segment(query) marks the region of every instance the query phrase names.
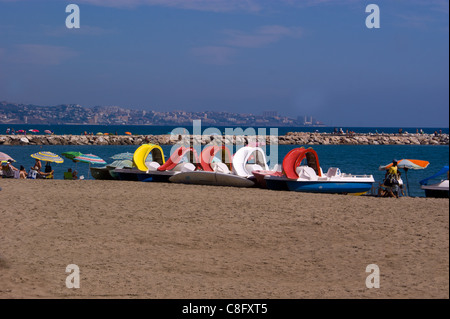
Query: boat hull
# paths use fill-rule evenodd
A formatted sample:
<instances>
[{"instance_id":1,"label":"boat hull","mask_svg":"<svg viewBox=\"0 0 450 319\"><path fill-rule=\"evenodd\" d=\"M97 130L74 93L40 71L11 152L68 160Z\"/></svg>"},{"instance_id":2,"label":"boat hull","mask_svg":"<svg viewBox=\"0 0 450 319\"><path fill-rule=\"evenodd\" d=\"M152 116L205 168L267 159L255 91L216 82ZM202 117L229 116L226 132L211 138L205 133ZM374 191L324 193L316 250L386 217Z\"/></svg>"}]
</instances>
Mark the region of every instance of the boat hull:
<instances>
[{"instance_id":1,"label":"boat hull","mask_svg":"<svg viewBox=\"0 0 450 319\"><path fill-rule=\"evenodd\" d=\"M228 187L251 187L255 184L252 180L234 175L228 174L200 171L195 172L187 172L178 174L170 178L170 181L174 183L178 183L200 185L223 186Z\"/></svg>"},{"instance_id":2,"label":"boat hull","mask_svg":"<svg viewBox=\"0 0 450 319\"><path fill-rule=\"evenodd\" d=\"M267 183L266 176L276 176L280 177L284 175L283 174L282 172L274 171L252 171L253 176L254 174L256 187L262 188L264 189L268 189ZM271 187L277 187L275 186L277 185L273 186ZM287 190L287 186L286 189L283 190Z\"/></svg>"},{"instance_id":3,"label":"boat hull","mask_svg":"<svg viewBox=\"0 0 450 319\"><path fill-rule=\"evenodd\" d=\"M289 191L289 189L287 185L287 181L282 179L277 179L265 178L265 182L266 186L269 190L282 191Z\"/></svg>"},{"instance_id":4,"label":"boat hull","mask_svg":"<svg viewBox=\"0 0 450 319\"><path fill-rule=\"evenodd\" d=\"M425 196L428 198L449 198L449 190L425 190Z\"/></svg>"},{"instance_id":5,"label":"boat hull","mask_svg":"<svg viewBox=\"0 0 450 319\"><path fill-rule=\"evenodd\" d=\"M136 169L114 169L113 174L116 175L117 175L118 179L122 181L139 181L138 178L138 174L140 171Z\"/></svg>"},{"instance_id":6,"label":"boat hull","mask_svg":"<svg viewBox=\"0 0 450 319\"><path fill-rule=\"evenodd\" d=\"M446 180L439 183L432 185L423 185L421 188L425 191L425 195L426 197L435 198L449 198L449 182L450 181Z\"/></svg>"},{"instance_id":7,"label":"boat hull","mask_svg":"<svg viewBox=\"0 0 450 319\"><path fill-rule=\"evenodd\" d=\"M371 190L373 183L371 182L339 182L331 181L333 182L313 181L286 181L287 188L292 191L301 192L319 193L340 194L350 194L365 193Z\"/></svg>"},{"instance_id":8,"label":"boat hull","mask_svg":"<svg viewBox=\"0 0 450 319\"><path fill-rule=\"evenodd\" d=\"M170 178L179 172L168 171L160 172L156 171L156 172L149 173L143 172L138 173L137 176L138 180L142 182L153 182L164 183L168 183Z\"/></svg>"},{"instance_id":9,"label":"boat hull","mask_svg":"<svg viewBox=\"0 0 450 319\"><path fill-rule=\"evenodd\" d=\"M119 174L114 171L116 169L114 168L109 168L108 171L109 169L109 173L113 180L120 180L119 175Z\"/></svg>"},{"instance_id":10,"label":"boat hull","mask_svg":"<svg viewBox=\"0 0 450 319\"><path fill-rule=\"evenodd\" d=\"M108 168L104 168L92 167L90 168L90 172L93 178L97 180L113 180L113 178L110 174Z\"/></svg>"}]
</instances>

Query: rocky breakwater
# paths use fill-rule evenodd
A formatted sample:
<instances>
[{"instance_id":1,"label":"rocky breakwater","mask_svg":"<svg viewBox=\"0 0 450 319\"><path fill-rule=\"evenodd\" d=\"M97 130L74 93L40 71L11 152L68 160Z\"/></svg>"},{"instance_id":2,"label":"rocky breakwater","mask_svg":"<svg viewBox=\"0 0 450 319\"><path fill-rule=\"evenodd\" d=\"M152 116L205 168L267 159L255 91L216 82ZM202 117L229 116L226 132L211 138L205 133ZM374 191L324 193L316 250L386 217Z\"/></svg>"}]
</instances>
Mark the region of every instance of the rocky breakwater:
<instances>
[{"instance_id":1,"label":"rocky breakwater","mask_svg":"<svg viewBox=\"0 0 450 319\"><path fill-rule=\"evenodd\" d=\"M76 135L2 135L0 138L0 145L140 145L146 143L151 143L163 145L173 145L181 142L194 144L229 144L246 145L255 141L255 137L241 136L222 136L218 135L194 136L168 135L154 135L118 136L114 135L104 136ZM431 134L362 134L342 135L322 133L316 133L292 132L278 138L279 145L449 145L449 134L441 134L437 135ZM271 144L277 141L277 137L272 137L268 136L258 138L267 144Z\"/></svg>"},{"instance_id":2,"label":"rocky breakwater","mask_svg":"<svg viewBox=\"0 0 450 319\"><path fill-rule=\"evenodd\" d=\"M317 133L305 133L291 132L279 137L279 144L290 145L449 145L449 134L440 134L436 135L432 134L345 134L341 135L337 134Z\"/></svg>"},{"instance_id":3,"label":"rocky breakwater","mask_svg":"<svg viewBox=\"0 0 450 319\"><path fill-rule=\"evenodd\" d=\"M145 143L166 144L170 144L170 135L152 136L153 135L145 136L119 136L113 135L109 136L73 135L16 135L4 135L0 137L0 145L140 145Z\"/></svg>"}]
</instances>

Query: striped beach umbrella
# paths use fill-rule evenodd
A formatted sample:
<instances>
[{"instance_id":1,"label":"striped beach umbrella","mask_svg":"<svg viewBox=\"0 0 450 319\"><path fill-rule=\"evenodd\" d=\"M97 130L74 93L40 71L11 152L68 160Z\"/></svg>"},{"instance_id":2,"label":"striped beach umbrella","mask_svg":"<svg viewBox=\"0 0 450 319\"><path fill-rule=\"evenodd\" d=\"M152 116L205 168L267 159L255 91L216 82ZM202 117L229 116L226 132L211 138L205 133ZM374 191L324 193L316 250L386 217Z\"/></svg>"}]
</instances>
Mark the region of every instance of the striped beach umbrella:
<instances>
[{"instance_id":1,"label":"striped beach umbrella","mask_svg":"<svg viewBox=\"0 0 450 319\"><path fill-rule=\"evenodd\" d=\"M15 162L15 160L11 157L5 153L1 152L0 153L0 161L6 161L11 160L9 161Z\"/></svg>"},{"instance_id":2,"label":"striped beach umbrella","mask_svg":"<svg viewBox=\"0 0 450 319\"><path fill-rule=\"evenodd\" d=\"M117 154L111 157L111 159L116 160L128 160L132 161L133 159L133 155L135 154L128 152L124 153Z\"/></svg>"},{"instance_id":3,"label":"striped beach umbrella","mask_svg":"<svg viewBox=\"0 0 450 319\"><path fill-rule=\"evenodd\" d=\"M91 164L106 164L106 162L101 158L95 155L91 154L83 154L79 156L76 156L73 160L78 162L87 163L89 164L88 177L89 179L89 175L90 169Z\"/></svg>"},{"instance_id":4,"label":"striped beach umbrella","mask_svg":"<svg viewBox=\"0 0 450 319\"><path fill-rule=\"evenodd\" d=\"M42 161L49 162L59 163L63 163L64 161L61 157L51 152L37 152L39 153L32 154L31 157Z\"/></svg>"},{"instance_id":5,"label":"striped beach umbrella","mask_svg":"<svg viewBox=\"0 0 450 319\"><path fill-rule=\"evenodd\" d=\"M83 155L76 156L73 160L75 161L92 164L106 164L106 162L101 158L95 155L91 154L81 154Z\"/></svg>"}]
</instances>

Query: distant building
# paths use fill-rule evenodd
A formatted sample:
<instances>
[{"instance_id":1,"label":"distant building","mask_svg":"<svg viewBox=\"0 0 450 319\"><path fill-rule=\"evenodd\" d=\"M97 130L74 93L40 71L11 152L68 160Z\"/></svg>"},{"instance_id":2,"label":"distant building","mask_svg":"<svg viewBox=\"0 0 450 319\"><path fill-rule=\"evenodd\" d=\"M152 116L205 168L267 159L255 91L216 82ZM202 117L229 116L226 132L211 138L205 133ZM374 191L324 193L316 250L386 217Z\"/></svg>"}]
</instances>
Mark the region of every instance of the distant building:
<instances>
[{"instance_id":1,"label":"distant building","mask_svg":"<svg viewBox=\"0 0 450 319\"><path fill-rule=\"evenodd\" d=\"M263 111L263 116L264 118L268 118L277 117L278 116L278 112L276 111L266 111L264 113Z\"/></svg>"},{"instance_id":2,"label":"distant building","mask_svg":"<svg viewBox=\"0 0 450 319\"><path fill-rule=\"evenodd\" d=\"M311 116L307 116L303 115L297 117L297 124L305 126L313 126L318 125L322 126L324 125L323 122L321 122L317 120L313 117Z\"/></svg>"}]
</instances>

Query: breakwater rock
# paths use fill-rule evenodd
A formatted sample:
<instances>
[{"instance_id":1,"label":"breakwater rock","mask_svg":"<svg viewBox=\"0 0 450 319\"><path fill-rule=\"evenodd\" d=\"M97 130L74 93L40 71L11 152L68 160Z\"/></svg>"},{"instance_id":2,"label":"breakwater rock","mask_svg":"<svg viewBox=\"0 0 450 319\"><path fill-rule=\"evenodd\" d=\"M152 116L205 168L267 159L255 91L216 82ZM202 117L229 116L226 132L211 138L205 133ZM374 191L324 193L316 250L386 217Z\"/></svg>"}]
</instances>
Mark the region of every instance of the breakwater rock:
<instances>
[{"instance_id":1,"label":"breakwater rock","mask_svg":"<svg viewBox=\"0 0 450 319\"><path fill-rule=\"evenodd\" d=\"M224 143L229 144L246 145L255 141L256 137L242 136L227 136L213 135L209 136L169 135L141 135L131 136L127 135L123 136L111 135L106 136L76 135L0 135L0 145L139 145L147 143L151 143L163 145L172 145L183 142L186 144L193 143L205 145L210 143L219 144ZM449 134L349 134L307 133L291 132L283 136L275 137L273 136L259 137L259 141L269 144L277 143L281 145L449 145Z\"/></svg>"}]
</instances>

